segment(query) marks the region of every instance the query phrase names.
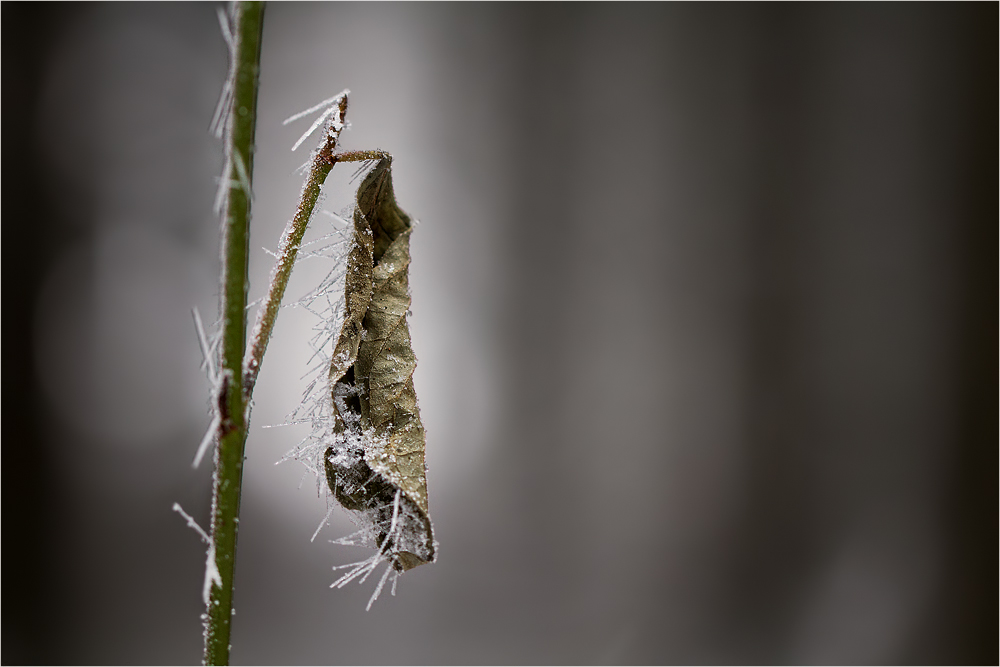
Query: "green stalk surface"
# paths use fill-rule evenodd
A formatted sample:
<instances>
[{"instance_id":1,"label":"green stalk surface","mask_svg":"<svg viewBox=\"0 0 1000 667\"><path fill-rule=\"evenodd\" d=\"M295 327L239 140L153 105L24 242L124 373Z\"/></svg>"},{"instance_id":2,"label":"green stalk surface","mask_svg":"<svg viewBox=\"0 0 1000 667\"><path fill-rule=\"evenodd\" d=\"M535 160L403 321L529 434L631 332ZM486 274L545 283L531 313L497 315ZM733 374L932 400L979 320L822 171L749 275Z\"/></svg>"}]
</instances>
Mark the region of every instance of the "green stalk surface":
<instances>
[{"instance_id":1,"label":"green stalk surface","mask_svg":"<svg viewBox=\"0 0 1000 667\"><path fill-rule=\"evenodd\" d=\"M248 245L254 144L256 121L263 11L264 2L239 2L234 5L232 26L235 45L232 100L226 136L227 190L223 228L222 308L223 312L222 351L222 383L218 393L220 422L218 431L213 489L211 550L219 576L211 586L205 619L204 664L223 665L229 664L234 574L246 434L242 365L247 332L246 315L248 283Z\"/></svg>"}]
</instances>

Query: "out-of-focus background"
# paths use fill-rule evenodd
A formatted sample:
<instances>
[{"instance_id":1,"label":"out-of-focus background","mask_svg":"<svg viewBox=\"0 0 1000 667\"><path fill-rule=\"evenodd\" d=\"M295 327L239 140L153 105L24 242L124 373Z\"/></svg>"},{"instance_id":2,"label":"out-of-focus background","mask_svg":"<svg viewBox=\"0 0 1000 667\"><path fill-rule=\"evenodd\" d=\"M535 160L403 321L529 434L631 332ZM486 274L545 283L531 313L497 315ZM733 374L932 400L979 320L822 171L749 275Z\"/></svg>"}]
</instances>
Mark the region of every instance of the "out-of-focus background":
<instances>
[{"instance_id":1,"label":"out-of-focus background","mask_svg":"<svg viewBox=\"0 0 1000 667\"><path fill-rule=\"evenodd\" d=\"M304 433L278 424L299 404L315 319L302 309L283 312L258 384L244 487L232 644L235 663L995 663L997 659L997 227L998 5L368 4L275 3L265 12L251 251L251 300L261 296L281 229L295 207L308 148L289 150L309 121L282 127L281 120L347 87L353 91L344 148L391 150L398 200L420 223L413 236L411 329L419 364L415 381L428 436L429 493L441 559L402 577L398 593L363 611L374 582L332 591L333 567L368 553L327 542L352 530L340 515L310 544L326 507L299 463L274 464ZM207 525L211 470L190 464L208 421L208 392L189 310L217 314L219 226L212 210L222 148L207 131L228 64L212 4L2 4L3 158L3 663L192 663L200 660L204 547L171 507L175 501ZM334 169L325 206L335 213L351 204L351 165ZM302 296L329 268L316 258L298 266L289 295Z\"/></svg>"}]
</instances>

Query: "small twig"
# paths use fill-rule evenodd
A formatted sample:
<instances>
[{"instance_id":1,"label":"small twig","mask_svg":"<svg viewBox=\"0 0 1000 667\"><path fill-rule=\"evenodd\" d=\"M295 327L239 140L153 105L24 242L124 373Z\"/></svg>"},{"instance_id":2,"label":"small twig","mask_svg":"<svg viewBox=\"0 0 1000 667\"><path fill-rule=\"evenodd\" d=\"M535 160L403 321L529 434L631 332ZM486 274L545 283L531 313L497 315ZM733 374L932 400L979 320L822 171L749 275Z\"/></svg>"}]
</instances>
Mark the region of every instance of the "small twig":
<instances>
[{"instance_id":1,"label":"small twig","mask_svg":"<svg viewBox=\"0 0 1000 667\"><path fill-rule=\"evenodd\" d=\"M331 117L323 142L312 158L309 174L303 188L295 215L285 228L278 249L278 259L272 271L268 293L259 311L244 361L243 396L248 405L259 373L261 363L272 333L286 288L309 221L311 218L323 184L336 161L334 154L345 120L348 103L348 91L344 91L325 103L335 103L334 113L324 113L321 118ZM322 103L314 110L323 107ZM302 116L298 114L291 119Z\"/></svg>"}]
</instances>

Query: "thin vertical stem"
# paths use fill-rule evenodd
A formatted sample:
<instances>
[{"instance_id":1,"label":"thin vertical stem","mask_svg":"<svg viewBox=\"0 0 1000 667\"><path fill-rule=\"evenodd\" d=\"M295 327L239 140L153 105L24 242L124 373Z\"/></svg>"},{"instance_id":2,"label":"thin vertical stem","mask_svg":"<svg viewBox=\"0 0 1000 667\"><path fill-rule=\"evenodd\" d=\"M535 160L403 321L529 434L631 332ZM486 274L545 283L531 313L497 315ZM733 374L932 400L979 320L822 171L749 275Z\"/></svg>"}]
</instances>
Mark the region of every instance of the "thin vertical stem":
<instances>
[{"instance_id":1,"label":"thin vertical stem","mask_svg":"<svg viewBox=\"0 0 1000 667\"><path fill-rule=\"evenodd\" d=\"M229 662L233 585L246 431L242 371L242 360L246 339L247 276L249 227L263 10L263 2L239 2L234 4L232 13L233 65L231 76L232 100L226 124L226 198L224 207L222 253L222 307L223 323L221 356L222 374L217 396L219 421L215 459L209 574L211 585L205 620L205 665L223 665Z\"/></svg>"}]
</instances>

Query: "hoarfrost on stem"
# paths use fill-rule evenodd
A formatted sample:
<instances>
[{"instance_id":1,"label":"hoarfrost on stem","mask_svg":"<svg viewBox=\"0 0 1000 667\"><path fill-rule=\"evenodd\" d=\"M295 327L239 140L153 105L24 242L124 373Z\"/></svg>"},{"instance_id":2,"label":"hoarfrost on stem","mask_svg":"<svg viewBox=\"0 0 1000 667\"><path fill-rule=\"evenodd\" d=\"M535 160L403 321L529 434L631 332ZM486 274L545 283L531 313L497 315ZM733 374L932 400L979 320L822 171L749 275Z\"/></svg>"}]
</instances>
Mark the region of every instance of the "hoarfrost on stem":
<instances>
[{"instance_id":1,"label":"hoarfrost on stem","mask_svg":"<svg viewBox=\"0 0 1000 667\"><path fill-rule=\"evenodd\" d=\"M196 531L204 542L208 545L206 556L206 567L202 594L203 602L207 605L210 599L211 588L213 584L221 587L222 583L221 576L217 567L216 560L216 551L214 542L205 530L188 514L183 510L179 503L174 502L172 509L179 514L186 520L187 525Z\"/></svg>"}]
</instances>

